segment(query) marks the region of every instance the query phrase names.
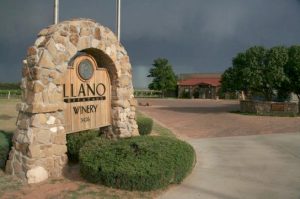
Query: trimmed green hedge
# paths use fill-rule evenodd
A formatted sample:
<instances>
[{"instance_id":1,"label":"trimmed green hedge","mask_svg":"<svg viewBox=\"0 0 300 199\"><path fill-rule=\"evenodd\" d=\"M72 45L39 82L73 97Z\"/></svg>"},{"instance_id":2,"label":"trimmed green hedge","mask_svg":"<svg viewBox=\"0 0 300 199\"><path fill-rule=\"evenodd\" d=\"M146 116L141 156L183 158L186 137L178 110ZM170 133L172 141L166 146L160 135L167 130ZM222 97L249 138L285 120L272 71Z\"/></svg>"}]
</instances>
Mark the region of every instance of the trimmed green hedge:
<instances>
[{"instance_id":1,"label":"trimmed green hedge","mask_svg":"<svg viewBox=\"0 0 300 199\"><path fill-rule=\"evenodd\" d=\"M94 139L99 136L99 131L95 130L86 130L88 131L83 131L76 133L68 134L67 137L67 153L69 161L74 162L78 162L79 158L79 151L82 146L88 141L90 141Z\"/></svg>"},{"instance_id":2,"label":"trimmed green hedge","mask_svg":"<svg viewBox=\"0 0 300 199\"><path fill-rule=\"evenodd\" d=\"M138 116L137 119L138 130L140 135L149 135L151 133L153 125L153 120L151 118L140 116Z\"/></svg>"},{"instance_id":3,"label":"trimmed green hedge","mask_svg":"<svg viewBox=\"0 0 300 199\"><path fill-rule=\"evenodd\" d=\"M122 139L117 141L109 140L97 139L87 143L80 151L80 171L82 176L90 182L102 184L116 188L128 190L133 190L148 191L163 188L172 183L179 183L187 176L194 166L196 156L193 148L187 143L183 141L171 138L156 136L141 136L132 138Z\"/></svg>"},{"instance_id":4,"label":"trimmed green hedge","mask_svg":"<svg viewBox=\"0 0 300 199\"><path fill-rule=\"evenodd\" d=\"M12 136L13 134L6 133L2 131L0 131L0 168L3 169L5 168L5 164L8 157L9 152L12 145Z\"/></svg>"}]
</instances>

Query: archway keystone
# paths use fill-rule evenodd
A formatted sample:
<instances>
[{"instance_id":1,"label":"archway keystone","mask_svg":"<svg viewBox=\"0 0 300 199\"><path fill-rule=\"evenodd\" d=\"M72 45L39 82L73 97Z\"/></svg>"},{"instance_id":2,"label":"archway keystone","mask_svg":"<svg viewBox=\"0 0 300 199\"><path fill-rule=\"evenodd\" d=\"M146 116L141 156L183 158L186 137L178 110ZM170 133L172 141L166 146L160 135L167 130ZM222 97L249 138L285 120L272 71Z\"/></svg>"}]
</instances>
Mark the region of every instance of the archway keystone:
<instances>
[{"instance_id":1,"label":"archway keystone","mask_svg":"<svg viewBox=\"0 0 300 199\"><path fill-rule=\"evenodd\" d=\"M116 36L107 28L89 19L78 19L62 22L44 29L39 33L34 45L28 48L26 60L23 61L22 82L21 86L22 90L22 102L17 105L17 109L19 112L17 123L17 129L13 138L13 146L6 165L6 171L20 178L32 183L39 181L34 178L39 175L37 171L44 171L44 176L57 177L62 175L63 169L67 162L66 134L69 133L66 125L69 121L66 112L67 102L86 103L93 103L98 100L105 100L107 96L85 96L79 99L71 98L66 99L63 86L66 81L66 76L73 65L77 57L84 55L89 57L95 61L96 70L103 71L108 74L108 81L111 87L110 92L106 93L111 100L109 104L110 117L104 125L111 125L114 136L119 137L128 137L138 135L138 129L135 118L135 111L136 101L133 95L132 77L130 61L126 51L123 47L117 40ZM79 84L88 84L90 74L80 74L83 78ZM81 109L86 113L96 112L96 106L88 105L89 107ZM79 86L78 89L89 89L89 93L96 94L92 83L89 87ZM79 91L85 95L85 91Z\"/></svg>"}]
</instances>

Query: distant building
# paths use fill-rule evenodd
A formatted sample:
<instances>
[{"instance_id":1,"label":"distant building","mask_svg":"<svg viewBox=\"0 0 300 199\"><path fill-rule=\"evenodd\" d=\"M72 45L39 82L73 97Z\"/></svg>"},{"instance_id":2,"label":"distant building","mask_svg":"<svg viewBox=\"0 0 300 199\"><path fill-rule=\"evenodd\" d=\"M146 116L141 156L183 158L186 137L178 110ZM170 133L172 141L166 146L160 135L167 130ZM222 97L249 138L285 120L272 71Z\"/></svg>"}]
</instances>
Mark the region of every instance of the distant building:
<instances>
[{"instance_id":1,"label":"distant building","mask_svg":"<svg viewBox=\"0 0 300 199\"><path fill-rule=\"evenodd\" d=\"M178 77L178 83L177 81L178 89L178 97L181 98L190 98L211 99L217 99L218 95L217 94L221 86L220 79L221 81L221 74L219 73L205 74L204 72L203 74L199 73L200 74L196 73L192 74L180 74Z\"/></svg>"}]
</instances>

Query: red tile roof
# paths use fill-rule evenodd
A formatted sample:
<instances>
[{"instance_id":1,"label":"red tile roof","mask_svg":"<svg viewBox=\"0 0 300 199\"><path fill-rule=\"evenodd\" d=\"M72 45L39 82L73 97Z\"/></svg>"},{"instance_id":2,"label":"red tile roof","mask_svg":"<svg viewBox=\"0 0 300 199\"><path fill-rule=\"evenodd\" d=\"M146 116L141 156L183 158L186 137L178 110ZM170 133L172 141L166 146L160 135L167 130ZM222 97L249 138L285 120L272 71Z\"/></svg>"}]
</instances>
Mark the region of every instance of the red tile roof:
<instances>
[{"instance_id":1,"label":"red tile roof","mask_svg":"<svg viewBox=\"0 0 300 199\"><path fill-rule=\"evenodd\" d=\"M202 84L206 84L214 86L216 86L216 87L221 85L220 80L222 78L218 77L210 77L212 78L206 77L202 77L204 78L198 77L200 78L195 78L180 80L178 81L178 85L183 86L193 86Z\"/></svg>"}]
</instances>

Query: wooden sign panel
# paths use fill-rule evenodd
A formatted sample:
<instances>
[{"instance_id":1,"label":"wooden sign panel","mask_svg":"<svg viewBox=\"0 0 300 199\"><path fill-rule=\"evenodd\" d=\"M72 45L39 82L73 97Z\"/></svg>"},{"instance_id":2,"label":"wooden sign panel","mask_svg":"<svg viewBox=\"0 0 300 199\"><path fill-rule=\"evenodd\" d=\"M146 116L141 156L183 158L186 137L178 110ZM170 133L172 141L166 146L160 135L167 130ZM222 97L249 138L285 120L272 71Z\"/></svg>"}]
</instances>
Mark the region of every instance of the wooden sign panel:
<instances>
[{"instance_id":1,"label":"wooden sign panel","mask_svg":"<svg viewBox=\"0 0 300 199\"><path fill-rule=\"evenodd\" d=\"M76 132L111 125L111 84L108 72L105 68L98 68L95 60L91 56L83 55L75 59L72 67L68 69L63 86L63 96L65 104L65 128L67 133Z\"/></svg>"},{"instance_id":2,"label":"wooden sign panel","mask_svg":"<svg viewBox=\"0 0 300 199\"><path fill-rule=\"evenodd\" d=\"M282 112L284 111L284 104L271 104L271 111L275 111Z\"/></svg>"}]
</instances>

